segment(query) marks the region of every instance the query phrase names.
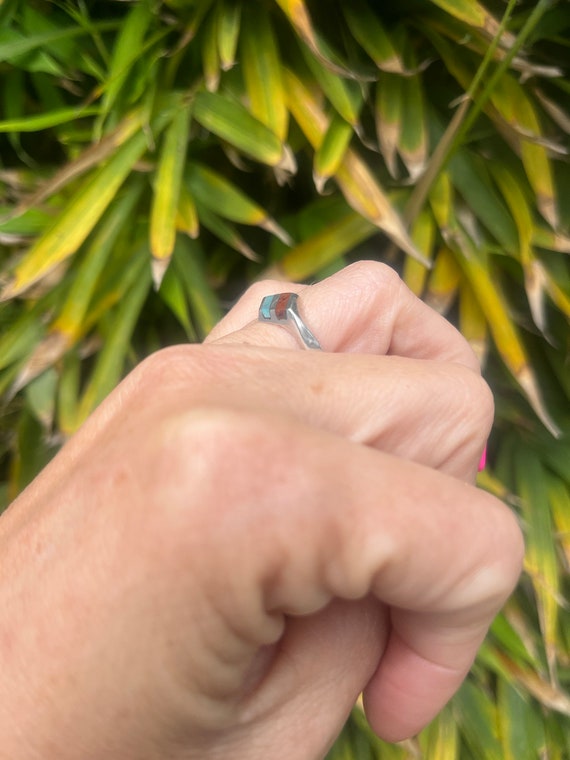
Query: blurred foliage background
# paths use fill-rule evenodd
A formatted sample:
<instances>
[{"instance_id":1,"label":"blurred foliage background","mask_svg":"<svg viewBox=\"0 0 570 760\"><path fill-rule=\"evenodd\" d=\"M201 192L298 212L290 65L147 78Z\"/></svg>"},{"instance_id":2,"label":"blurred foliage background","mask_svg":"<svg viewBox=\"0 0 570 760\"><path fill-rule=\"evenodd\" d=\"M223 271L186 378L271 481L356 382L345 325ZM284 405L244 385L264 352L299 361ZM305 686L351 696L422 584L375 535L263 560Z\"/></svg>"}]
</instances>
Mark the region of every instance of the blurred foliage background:
<instances>
[{"instance_id":1,"label":"blurred foliage background","mask_svg":"<svg viewBox=\"0 0 570 760\"><path fill-rule=\"evenodd\" d=\"M329 758L388 758L558 760L570 757L570 617L568 606L570 547L570 176L568 160L570 121L570 3L562 1L401 0L396 4L367 0L1 0L0 11L0 504L6 506L126 373L147 354L169 343L200 340L252 279L264 276L313 281L360 257L375 258L396 267L413 291L457 324L478 353L497 401L496 423L489 445L489 464L479 483L504 499L519 513L528 542L525 572L516 593L497 620L461 692L439 718L415 740L390 747L372 736L357 706Z\"/></svg>"}]
</instances>

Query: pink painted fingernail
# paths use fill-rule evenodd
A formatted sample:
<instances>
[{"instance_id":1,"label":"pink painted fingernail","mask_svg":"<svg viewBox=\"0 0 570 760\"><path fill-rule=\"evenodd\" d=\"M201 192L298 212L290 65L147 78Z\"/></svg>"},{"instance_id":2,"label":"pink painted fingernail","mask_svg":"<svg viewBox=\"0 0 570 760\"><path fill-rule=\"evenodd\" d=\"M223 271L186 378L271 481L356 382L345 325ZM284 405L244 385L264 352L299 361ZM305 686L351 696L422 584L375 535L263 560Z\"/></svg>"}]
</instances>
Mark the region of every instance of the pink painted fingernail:
<instances>
[{"instance_id":1,"label":"pink painted fingernail","mask_svg":"<svg viewBox=\"0 0 570 760\"><path fill-rule=\"evenodd\" d=\"M486 464L487 452L487 446L485 446L478 466L478 471L480 472L485 469Z\"/></svg>"}]
</instances>

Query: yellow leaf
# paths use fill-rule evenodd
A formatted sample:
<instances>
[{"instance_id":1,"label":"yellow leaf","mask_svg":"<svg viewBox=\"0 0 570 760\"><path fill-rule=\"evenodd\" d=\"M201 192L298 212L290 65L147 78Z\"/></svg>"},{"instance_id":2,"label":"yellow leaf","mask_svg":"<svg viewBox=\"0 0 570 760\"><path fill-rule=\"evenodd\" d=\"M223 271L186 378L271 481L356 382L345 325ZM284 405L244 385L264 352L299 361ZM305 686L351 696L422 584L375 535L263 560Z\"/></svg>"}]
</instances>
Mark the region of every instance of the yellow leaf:
<instances>
[{"instance_id":1,"label":"yellow leaf","mask_svg":"<svg viewBox=\"0 0 570 760\"><path fill-rule=\"evenodd\" d=\"M323 49L322 45L319 41L315 32L306 3L302 0L274 0L281 8L301 39L320 63L324 65L327 69L343 76L350 78L354 78L354 74L350 71L332 61L330 56Z\"/></svg>"},{"instance_id":2,"label":"yellow leaf","mask_svg":"<svg viewBox=\"0 0 570 760\"><path fill-rule=\"evenodd\" d=\"M353 133L353 127L336 113L332 118L320 146L315 153L313 169L313 178L318 191L322 193L327 180L336 174L349 146Z\"/></svg>"},{"instance_id":3,"label":"yellow leaf","mask_svg":"<svg viewBox=\"0 0 570 760\"><path fill-rule=\"evenodd\" d=\"M16 268L12 279L2 292L0 300L8 300L20 294L45 277L64 261L73 255L89 234L115 196L117 191L147 147L146 135L141 131L119 148L115 154L93 177L88 179L53 225L39 238Z\"/></svg>"},{"instance_id":4,"label":"yellow leaf","mask_svg":"<svg viewBox=\"0 0 570 760\"><path fill-rule=\"evenodd\" d=\"M187 186L195 200L221 216L239 223L258 226L274 234L288 246L291 242L289 235L268 214L265 210L220 174L205 166L197 163L190 163L186 177Z\"/></svg>"},{"instance_id":5,"label":"yellow leaf","mask_svg":"<svg viewBox=\"0 0 570 760\"><path fill-rule=\"evenodd\" d=\"M216 6L217 18L218 42L218 49L221 67L225 71L231 69L235 63L235 57L240 30L242 6L240 4L227 0L223 0Z\"/></svg>"},{"instance_id":6,"label":"yellow leaf","mask_svg":"<svg viewBox=\"0 0 570 760\"><path fill-rule=\"evenodd\" d=\"M285 140L288 127L288 112L286 107L283 83L281 74L282 68L277 43L269 15L266 11L247 4L244 9L240 46L241 52L241 62L251 113L274 132L281 141Z\"/></svg>"},{"instance_id":7,"label":"yellow leaf","mask_svg":"<svg viewBox=\"0 0 570 760\"><path fill-rule=\"evenodd\" d=\"M352 211L348 210L337 221L327 225L324 230L310 237L287 252L277 265L273 273L269 272L267 276L275 276L291 280L302 280L313 275L320 270L354 248L358 244L372 236L376 228L368 221Z\"/></svg>"},{"instance_id":8,"label":"yellow leaf","mask_svg":"<svg viewBox=\"0 0 570 760\"><path fill-rule=\"evenodd\" d=\"M375 108L375 120L378 142L387 167L392 177L397 179L399 175L398 166L397 149L400 142L402 127L403 99L403 82L402 77L390 74L380 73L376 87Z\"/></svg>"},{"instance_id":9,"label":"yellow leaf","mask_svg":"<svg viewBox=\"0 0 570 760\"><path fill-rule=\"evenodd\" d=\"M432 308L442 314L446 314L456 298L461 277L461 271L451 250L446 246L442 246L437 253L424 296L425 302Z\"/></svg>"},{"instance_id":10,"label":"yellow leaf","mask_svg":"<svg viewBox=\"0 0 570 760\"><path fill-rule=\"evenodd\" d=\"M512 319L504 297L487 266L485 252L479 252L467 234L457 226L448 236L448 242L453 249L468 279L486 319L498 350L507 366L522 388L535 412L548 430L557 438L560 434L560 429L546 408L539 384L533 373L526 351L517 329Z\"/></svg>"},{"instance_id":11,"label":"yellow leaf","mask_svg":"<svg viewBox=\"0 0 570 760\"><path fill-rule=\"evenodd\" d=\"M224 95L200 91L195 97L192 116L204 127L236 148L262 163L292 172L296 169L294 158L290 150L277 136L272 130L255 117L240 103Z\"/></svg>"},{"instance_id":12,"label":"yellow leaf","mask_svg":"<svg viewBox=\"0 0 570 760\"><path fill-rule=\"evenodd\" d=\"M539 209L544 217L555 229L558 225L558 217L556 205L556 194L551 166L547 149L533 140L532 137L542 137L542 130L534 106L523 88L512 75L505 74L500 79L491 95L492 105L505 121L516 130L522 160L527 176L536 196ZM530 139L524 139L527 134Z\"/></svg>"},{"instance_id":13,"label":"yellow leaf","mask_svg":"<svg viewBox=\"0 0 570 760\"><path fill-rule=\"evenodd\" d=\"M347 202L352 208L385 232L405 252L421 261L429 267L429 263L413 243L408 235L402 222L387 196L374 177L365 162L353 151L348 149L337 171L335 178ZM289 109L307 138L316 150L320 147L329 124L328 119L313 95L293 73L286 69L285 75L286 89Z\"/></svg>"},{"instance_id":14,"label":"yellow leaf","mask_svg":"<svg viewBox=\"0 0 570 760\"><path fill-rule=\"evenodd\" d=\"M412 225L411 236L414 243L429 261L432 259L436 232L436 227L434 219L429 209L424 209L418 216ZM405 261L402 275L404 280L411 291L419 297L422 295L425 285L428 272L423 264L408 256Z\"/></svg>"},{"instance_id":15,"label":"yellow leaf","mask_svg":"<svg viewBox=\"0 0 570 760\"><path fill-rule=\"evenodd\" d=\"M201 49L202 57L202 64L206 89L210 92L214 93L218 90L221 74L221 63L218 50L218 35L217 18L214 13L205 22L204 36Z\"/></svg>"},{"instance_id":16,"label":"yellow leaf","mask_svg":"<svg viewBox=\"0 0 570 760\"><path fill-rule=\"evenodd\" d=\"M469 281L464 278L460 284L459 313L459 327L462 334L470 344L479 361L480 365L484 366L488 349L488 328L486 316L481 307L477 299Z\"/></svg>"},{"instance_id":17,"label":"yellow leaf","mask_svg":"<svg viewBox=\"0 0 570 760\"><path fill-rule=\"evenodd\" d=\"M176 229L181 232L188 234L191 238L196 239L199 234L199 220L197 210L194 201L183 183L180 189L178 211L176 221Z\"/></svg>"},{"instance_id":18,"label":"yellow leaf","mask_svg":"<svg viewBox=\"0 0 570 760\"><path fill-rule=\"evenodd\" d=\"M467 25L480 30L486 34L486 36L494 38L499 30L500 24L498 20L491 14L476 0L431 0L432 3ZM502 37L501 44L505 47L511 46L514 40L512 34L504 32Z\"/></svg>"},{"instance_id":19,"label":"yellow leaf","mask_svg":"<svg viewBox=\"0 0 570 760\"><path fill-rule=\"evenodd\" d=\"M188 142L190 119L190 106L186 105L177 112L166 131L160 154L154 182L154 193L150 221L150 244L153 261L155 288L159 286L173 251L176 237L176 221Z\"/></svg>"}]
</instances>

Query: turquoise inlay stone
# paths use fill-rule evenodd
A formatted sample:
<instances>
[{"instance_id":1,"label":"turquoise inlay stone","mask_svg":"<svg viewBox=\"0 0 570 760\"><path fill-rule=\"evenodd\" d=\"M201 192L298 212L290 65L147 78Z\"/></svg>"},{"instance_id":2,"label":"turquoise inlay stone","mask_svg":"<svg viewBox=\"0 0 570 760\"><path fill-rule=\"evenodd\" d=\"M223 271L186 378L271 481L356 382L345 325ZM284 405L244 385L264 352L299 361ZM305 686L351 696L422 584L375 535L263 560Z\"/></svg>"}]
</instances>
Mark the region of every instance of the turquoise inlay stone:
<instances>
[{"instance_id":1,"label":"turquoise inlay stone","mask_svg":"<svg viewBox=\"0 0 570 760\"><path fill-rule=\"evenodd\" d=\"M268 296L263 298L260 307L260 313L263 319L270 320L271 318L271 304L274 296Z\"/></svg>"}]
</instances>

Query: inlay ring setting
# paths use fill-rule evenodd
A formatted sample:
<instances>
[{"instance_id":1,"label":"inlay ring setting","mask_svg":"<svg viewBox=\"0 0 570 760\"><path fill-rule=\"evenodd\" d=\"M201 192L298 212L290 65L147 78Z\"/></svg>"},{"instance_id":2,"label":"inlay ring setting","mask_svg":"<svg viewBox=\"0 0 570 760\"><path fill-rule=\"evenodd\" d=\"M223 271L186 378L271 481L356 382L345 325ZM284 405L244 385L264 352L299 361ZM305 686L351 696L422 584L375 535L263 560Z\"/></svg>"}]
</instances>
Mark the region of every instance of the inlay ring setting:
<instances>
[{"instance_id":1,"label":"inlay ring setting","mask_svg":"<svg viewBox=\"0 0 570 760\"><path fill-rule=\"evenodd\" d=\"M322 350L320 343L308 327L300 315L298 307L298 293L281 293L265 296L261 301L258 318L260 322L274 324L283 327L300 339L304 349Z\"/></svg>"}]
</instances>

